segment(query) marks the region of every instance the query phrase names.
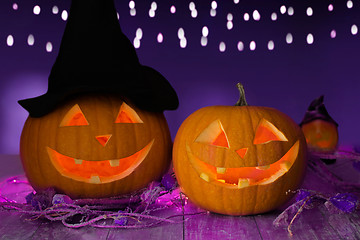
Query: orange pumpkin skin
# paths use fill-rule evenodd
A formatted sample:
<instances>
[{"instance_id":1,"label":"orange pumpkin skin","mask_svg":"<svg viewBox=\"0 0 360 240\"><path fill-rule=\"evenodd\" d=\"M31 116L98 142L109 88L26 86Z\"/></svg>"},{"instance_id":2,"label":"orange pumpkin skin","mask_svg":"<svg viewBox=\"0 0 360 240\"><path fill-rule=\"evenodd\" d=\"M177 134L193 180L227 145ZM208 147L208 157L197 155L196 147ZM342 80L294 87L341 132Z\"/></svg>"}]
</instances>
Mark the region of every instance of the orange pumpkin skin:
<instances>
[{"instance_id":1,"label":"orange pumpkin skin","mask_svg":"<svg viewBox=\"0 0 360 240\"><path fill-rule=\"evenodd\" d=\"M201 208L217 213L231 215L249 215L267 212L275 209L286 203L293 195L287 191L296 190L301 184L306 168L306 142L300 127L289 117L277 110L265 107L249 106L210 106L198 110L189 116L182 124L178 131L174 142L173 153L173 161L175 173L180 186L189 199ZM292 164L289 170L272 182L266 184L266 180L260 180L261 171L272 168L284 161L291 154ZM263 135L258 131L260 122L266 122L275 127L285 136L287 140L265 142L266 138L255 140L255 135ZM204 143L205 137L212 134L203 129L209 129L208 125L217 121L221 123L226 138L218 137L216 141ZM237 186L236 180L237 174L243 175ZM227 172L235 173L235 176L226 176ZM228 146L219 147L223 142L227 142ZM274 174L267 172L264 176L270 177ZM202 175L201 170L207 173Z\"/></svg>"},{"instance_id":2,"label":"orange pumpkin skin","mask_svg":"<svg viewBox=\"0 0 360 240\"><path fill-rule=\"evenodd\" d=\"M312 149L320 151L332 151L336 149L338 142L338 133L337 126L330 122L318 119L312 121L305 124L301 125L301 127L305 136L309 149Z\"/></svg>"},{"instance_id":3,"label":"orange pumpkin skin","mask_svg":"<svg viewBox=\"0 0 360 240\"><path fill-rule=\"evenodd\" d=\"M45 116L38 118L28 117L23 128L20 143L20 155L26 175L31 184L36 191L52 187L59 192L66 194L73 198L98 198L115 196L132 192L142 188L152 181L160 178L169 167L171 159L171 139L167 123L163 114L141 110L127 101L123 106L130 106L128 113L136 115L143 122L131 123L132 115L122 117L119 111L124 102L121 98L105 95L85 95L70 100ZM79 112L72 117L70 109ZM80 108L81 114L77 109Z\"/></svg>"}]
</instances>

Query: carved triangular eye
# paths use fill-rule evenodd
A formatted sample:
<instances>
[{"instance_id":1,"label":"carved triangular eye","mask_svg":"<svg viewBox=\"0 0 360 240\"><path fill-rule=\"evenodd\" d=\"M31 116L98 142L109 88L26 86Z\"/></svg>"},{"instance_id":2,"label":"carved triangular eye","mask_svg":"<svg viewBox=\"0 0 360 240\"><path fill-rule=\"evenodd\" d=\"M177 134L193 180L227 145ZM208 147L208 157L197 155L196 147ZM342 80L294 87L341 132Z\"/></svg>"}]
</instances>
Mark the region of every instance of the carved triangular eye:
<instances>
[{"instance_id":1,"label":"carved triangular eye","mask_svg":"<svg viewBox=\"0 0 360 240\"><path fill-rule=\"evenodd\" d=\"M71 126L82 126L89 125L89 124L83 113L80 108L78 104L75 104L66 114L60 124L60 127Z\"/></svg>"},{"instance_id":2,"label":"carved triangular eye","mask_svg":"<svg viewBox=\"0 0 360 240\"><path fill-rule=\"evenodd\" d=\"M116 118L115 123L143 123L143 122L139 116L135 111L136 110L132 109L129 105L127 105L124 101L121 106L118 114Z\"/></svg>"},{"instance_id":3,"label":"carved triangular eye","mask_svg":"<svg viewBox=\"0 0 360 240\"><path fill-rule=\"evenodd\" d=\"M220 120L216 120L213 122L206 128L203 131L195 140L195 142L205 143L208 144L220 147L229 148L229 142L227 136L221 123Z\"/></svg>"},{"instance_id":4,"label":"carved triangular eye","mask_svg":"<svg viewBox=\"0 0 360 240\"><path fill-rule=\"evenodd\" d=\"M262 119L257 127L254 139L254 144L264 144L273 141L288 141L284 134L271 123L268 121L264 119Z\"/></svg>"}]
</instances>

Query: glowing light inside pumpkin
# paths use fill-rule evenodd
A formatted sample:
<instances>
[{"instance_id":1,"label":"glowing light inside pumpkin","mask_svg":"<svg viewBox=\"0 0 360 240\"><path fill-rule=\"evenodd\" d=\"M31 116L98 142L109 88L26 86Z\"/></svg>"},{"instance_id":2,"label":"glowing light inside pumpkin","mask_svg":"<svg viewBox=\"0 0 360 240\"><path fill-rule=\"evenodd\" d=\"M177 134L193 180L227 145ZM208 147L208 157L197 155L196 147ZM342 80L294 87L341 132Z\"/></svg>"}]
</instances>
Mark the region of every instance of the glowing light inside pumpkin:
<instances>
[{"instance_id":1,"label":"glowing light inside pumpkin","mask_svg":"<svg viewBox=\"0 0 360 240\"><path fill-rule=\"evenodd\" d=\"M236 151L241 158L244 158L248 150L248 148L243 148L236 150Z\"/></svg>"},{"instance_id":2,"label":"glowing light inside pumpkin","mask_svg":"<svg viewBox=\"0 0 360 240\"><path fill-rule=\"evenodd\" d=\"M133 109L128 105L124 102L121 106L118 114L116 118L115 123L143 123L143 122L139 116L135 111L134 109Z\"/></svg>"},{"instance_id":3,"label":"glowing light inside pumpkin","mask_svg":"<svg viewBox=\"0 0 360 240\"><path fill-rule=\"evenodd\" d=\"M100 135L95 137L101 145L105 147L112 135L110 134L106 135Z\"/></svg>"},{"instance_id":4,"label":"glowing light inside pumpkin","mask_svg":"<svg viewBox=\"0 0 360 240\"><path fill-rule=\"evenodd\" d=\"M208 144L220 147L229 148L230 148L228 138L220 121L221 120L216 120L213 122L205 129L203 131L195 140L195 142L205 143Z\"/></svg>"},{"instance_id":5,"label":"glowing light inside pumpkin","mask_svg":"<svg viewBox=\"0 0 360 240\"><path fill-rule=\"evenodd\" d=\"M308 146L319 149L327 150L334 149L336 148L338 141L338 134L337 127L333 124L329 122L318 119L317 119L307 124L302 125L302 130L305 136Z\"/></svg>"},{"instance_id":6,"label":"glowing light inside pumpkin","mask_svg":"<svg viewBox=\"0 0 360 240\"><path fill-rule=\"evenodd\" d=\"M75 104L66 114L60 124L60 127L71 126L82 126L89 125L89 124L80 108L78 104Z\"/></svg>"},{"instance_id":7,"label":"glowing light inside pumpkin","mask_svg":"<svg viewBox=\"0 0 360 240\"><path fill-rule=\"evenodd\" d=\"M257 127L253 143L256 144L264 144L273 141L288 141L288 140L282 132L276 128L273 124L268 121L264 119L262 119Z\"/></svg>"},{"instance_id":8,"label":"glowing light inside pumpkin","mask_svg":"<svg viewBox=\"0 0 360 240\"><path fill-rule=\"evenodd\" d=\"M204 181L220 185L227 188L241 189L242 188L255 185L265 185L271 183L275 181L286 173L291 168L295 161L298 155L299 149L299 141L297 141L281 159L274 163L269 165L264 166L252 167L232 168L228 168L216 167L206 163L194 155L192 153L190 147L186 145L187 154L192 165L195 170Z\"/></svg>"},{"instance_id":9,"label":"glowing light inside pumpkin","mask_svg":"<svg viewBox=\"0 0 360 240\"><path fill-rule=\"evenodd\" d=\"M132 173L142 162L148 154L155 140L153 140L143 148L137 152L127 157L123 158L107 160L85 160L72 157L64 155L56 151L49 147L47 147L47 151L53 165L61 175L78 181L96 184L104 183L108 183L114 181L124 178Z\"/></svg>"}]
</instances>

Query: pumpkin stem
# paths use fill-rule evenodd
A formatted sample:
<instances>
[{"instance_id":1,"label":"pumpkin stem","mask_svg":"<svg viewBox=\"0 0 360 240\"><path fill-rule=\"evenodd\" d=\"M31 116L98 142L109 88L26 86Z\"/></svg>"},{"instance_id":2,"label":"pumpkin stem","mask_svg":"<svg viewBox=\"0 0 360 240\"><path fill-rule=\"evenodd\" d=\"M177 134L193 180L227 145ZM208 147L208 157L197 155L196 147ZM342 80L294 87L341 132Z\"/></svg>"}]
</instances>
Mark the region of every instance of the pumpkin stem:
<instances>
[{"instance_id":1,"label":"pumpkin stem","mask_svg":"<svg viewBox=\"0 0 360 240\"><path fill-rule=\"evenodd\" d=\"M236 104L234 105L237 106L248 106L245 96L245 91L243 85L241 83L237 83L237 88L238 88L240 93L240 97Z\"/></svg>"}]
</instances>

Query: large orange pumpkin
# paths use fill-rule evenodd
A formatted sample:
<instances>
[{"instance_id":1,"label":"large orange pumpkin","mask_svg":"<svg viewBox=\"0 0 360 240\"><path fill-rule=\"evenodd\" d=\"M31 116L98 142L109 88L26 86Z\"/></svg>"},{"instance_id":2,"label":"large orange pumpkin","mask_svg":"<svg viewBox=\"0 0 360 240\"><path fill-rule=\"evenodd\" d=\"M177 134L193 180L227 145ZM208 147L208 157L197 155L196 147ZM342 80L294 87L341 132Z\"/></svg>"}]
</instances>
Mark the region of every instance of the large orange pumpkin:
<instances>
[{"instance_id":1,"label":"large orange pumpkin","mask_svg":"<svg viewBox=\"0 0 360 240\"><path fill-rule=\"evenodd\" d=\"M304 136L300 128L290 117L275 109L267 107L247 106L242 86L239 85L242 97L237 106L212 106L199 109L188 117L182 124L177 133L174 143L173 154L174 170L180 186L189 199L200 207L213 212L232 215L243 215L263 213L279 207L288 201L292 194L288 194L288 191L297 189L301 183L306 167L306 144Z\"/></svg>"},{"instance_id":2,"label":"large orange pumpkin","mask_svg":"<svg viewBox=\"0 0 360 240\"><path fill-rule=\"evenodd\" d=\"M114 196L131 192L145 187L148 183L161 177L168 167L171 160L171 140L167 123L162 113L148 112L138 108L130 102L114 96L106 95L84 95L70 100L45 116L37 118L28 117L22 132L20 144L20 153L25 173L35 190L41 190L51 187L74 198L83 198L88 197L97 198Z\"/></svg>"}]
</instances>

